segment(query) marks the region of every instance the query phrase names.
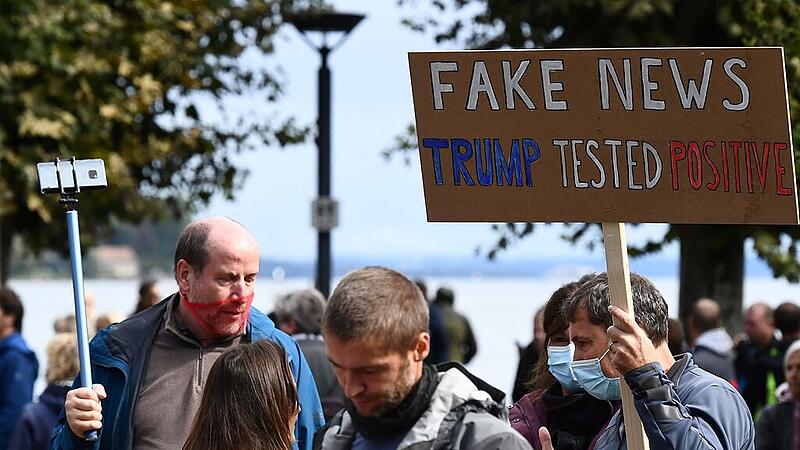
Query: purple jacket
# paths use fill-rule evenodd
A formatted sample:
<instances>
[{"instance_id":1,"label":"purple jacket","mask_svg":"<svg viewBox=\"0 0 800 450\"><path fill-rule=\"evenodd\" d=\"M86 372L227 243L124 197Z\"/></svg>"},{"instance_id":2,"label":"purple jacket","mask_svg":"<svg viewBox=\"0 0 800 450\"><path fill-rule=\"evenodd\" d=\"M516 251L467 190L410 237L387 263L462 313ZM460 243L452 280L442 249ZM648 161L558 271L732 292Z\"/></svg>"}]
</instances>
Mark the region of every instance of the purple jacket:
<instances>
[{"instance_id":1,"label":"purple jacket","mask_svg":"<svg viewBox=\"0 0 800 450\"><path fill-rule=\"evenodd\" d=\"M517 403L509 407L509 420L513 429L521 434L531 445L536 450L541 450L542 448L538 433L539 428L543 426L548 427L548 417L547 408L542 398L544 390L538 390L527 394L520 399ZM590 450L594 449L598 438L606 427L607 421L593 438L588 448ZM615 409L620 406L616 403Z\"/></svg>"},{"instance_id":2,"label":"purple jacket","mask_svg":"<svg viewBox=\"0 0 800 450\"><path fill-rule=\"evenodd\" d=\"M538 429L542 426L546 426L547 422L547 414L544 403L541 398L543 391L538 390L525 395L516 403L509 407L509 420L513 429L521 434L532 446L536 450L541 450L542 446L538 436Z\"/></svg>"}]
</instances>

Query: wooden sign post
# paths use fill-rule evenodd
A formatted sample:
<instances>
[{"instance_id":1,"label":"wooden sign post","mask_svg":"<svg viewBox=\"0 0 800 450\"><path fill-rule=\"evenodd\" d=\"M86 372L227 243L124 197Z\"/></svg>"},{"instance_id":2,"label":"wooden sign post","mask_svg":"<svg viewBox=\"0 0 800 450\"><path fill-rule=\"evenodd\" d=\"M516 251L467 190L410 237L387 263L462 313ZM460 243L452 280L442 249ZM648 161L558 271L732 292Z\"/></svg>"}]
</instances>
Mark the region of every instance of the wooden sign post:
<instances>
[{"instance_id":1,"label":"wooden sign post","mask_svg":"<svg viewBox=\"0 0 800 450\"><path fill-rule=\"evenodd\" d=\"M632 299L626 240L624 223L612 223L606 222L602 224L609 286L612 304L628 312L634 312ZM631 450L649 450L649 444L642 425L635 408L633 396L627 383L621 382L622 409L628 446ZM617 319L613 317L614 325L617 325Z\"/></svg>"},{"instance_id":2,"label":"wooden sign post","mask_svg":"<svg viewBox=\"0 0 800 450\"><path fill-rule=\"evenodd\" d=\"M612 303L633 314L624 227L625 222L763 224L799 224L796 183L782 47L762 48L690 48L412 52L409 61L427 215L432 222L602 222ZM625 382L623 386L623 408L629 449L645 449L647 441Z\"/></svg>"}]
</instances>

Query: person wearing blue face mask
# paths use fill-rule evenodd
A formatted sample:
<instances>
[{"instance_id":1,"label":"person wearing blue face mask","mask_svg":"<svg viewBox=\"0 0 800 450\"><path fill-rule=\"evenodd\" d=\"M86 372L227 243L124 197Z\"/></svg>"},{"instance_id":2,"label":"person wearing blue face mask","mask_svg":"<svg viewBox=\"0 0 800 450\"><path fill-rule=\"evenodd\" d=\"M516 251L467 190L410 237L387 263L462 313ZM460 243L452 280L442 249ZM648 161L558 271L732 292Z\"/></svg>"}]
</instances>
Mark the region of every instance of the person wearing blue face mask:
<instances>
[{"instance_id":1,"label":"person wearing blue face mask","mask_svg":"<svg viewBox=\"0 0 800 450\"><path fill-rule=\"evenodd\" d=\"M598 399L613 400L620 398L621 382L626 383L633 395L636 411L641 420L651 450L682 449L753 449L755 432L752 419L741 395L727 382L701 369L693 362L691 354L680 355L677 360L672 356L667 343L667 304L655 286L647 279L634 273L630 274L632 299L635 316L611 305L607 275L603 272L586 281L564 304L563 311L575 349L573 373L583 388ZM620 410L614 415L596 443L596 450L627 450L623 417ZM550 433L543 426L538 432L544 450L554 449Z\"/></svg>"},{"instance_id":2,"label":"person wearing blue face mask","mask_svg":"<svg viewBox=\"0 0 800 450\"><path fill-rule=\"evenodd\" d=\"M528 384L531 390L509 409L509 419L513 428L525 437L535 450L540 450L542 446L538 434L539 426L545 426L553 432L552 440L557 450L584 450L593 449L595 440L620 403L600 400L590 395L583 390L573 375L572 363L575 346L570 340L568 324L562 317L561 310L564 303L580 285L578 281L563 286L554 292L544 308L543 317L543 327L545 334L545 349L534 370L532 379Z\"/></svg>"},{"instance_id":3,"label":"person wearing blue face mask","mask_svg":"<svg viewBox=\"0 0 800 450\"><path fill-rule=\"evenodd\" d=\"M571 367L575 378L578 384L590 394L598 399L614 401L621 400L621 394L620 381L618 376L612 378L605 375L600 361L604 360L611 350L610 347L598 358L594 358L583 360L573 361Z\"/></svg>"}]
</instances>

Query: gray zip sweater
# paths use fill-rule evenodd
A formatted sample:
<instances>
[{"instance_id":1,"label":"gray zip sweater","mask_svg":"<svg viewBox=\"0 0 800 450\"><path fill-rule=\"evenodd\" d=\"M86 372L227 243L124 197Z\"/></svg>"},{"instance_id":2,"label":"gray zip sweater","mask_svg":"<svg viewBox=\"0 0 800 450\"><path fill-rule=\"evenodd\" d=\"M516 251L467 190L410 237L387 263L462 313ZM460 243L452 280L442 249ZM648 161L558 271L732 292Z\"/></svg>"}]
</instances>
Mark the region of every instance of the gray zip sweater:
<instances>
[{"instance_id":1,"label":"gray zip sweater","mask_svg":"<svg viewBox=\"0 0 800 450\"><path fill-rule=\"evenodd\" d=\"M531 450L529 443L520 435L510 427L504 402L504 394L471 374L459 363L448 363L439 366L439 382L427 409L420 418L391 450L455 449L466 450ZM357 431L347 411L343 410L336 415L328 427L320 431L315 448L325 450L352 450Z\"/></svg>"}]
</instances>

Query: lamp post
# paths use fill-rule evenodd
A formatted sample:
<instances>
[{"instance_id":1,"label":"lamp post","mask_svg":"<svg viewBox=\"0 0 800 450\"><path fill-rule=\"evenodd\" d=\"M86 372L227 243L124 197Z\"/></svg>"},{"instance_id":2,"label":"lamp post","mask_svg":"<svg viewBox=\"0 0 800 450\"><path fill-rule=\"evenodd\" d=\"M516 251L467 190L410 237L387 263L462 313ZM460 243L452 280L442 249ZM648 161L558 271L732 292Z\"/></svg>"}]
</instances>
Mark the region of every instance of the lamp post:
<instances>
[{"instance_id":1,"label":"lamp post","mask_svg":"<svg viewBox=\"0 0 800 450\"><path fill-rule=\"evenodd\" d=\"M316 288L327 298L330 293L331 263L331 230L338 224L338 203L331 197L330 126L331 85L328 63L328 56L343 43L348 34L365 16L357 14L346 14L326 11L299 15L289 19L307 43L320 54L321 64L318 73L318 134L317 138L318 154L318 195L312 204L312 222L318 233L316 273ZM321 33L322 43L318 45L308 36L312 33ZM339 34L338 40L332 45L328 44L328 34Z\"/></svg>"}]
</instances>

